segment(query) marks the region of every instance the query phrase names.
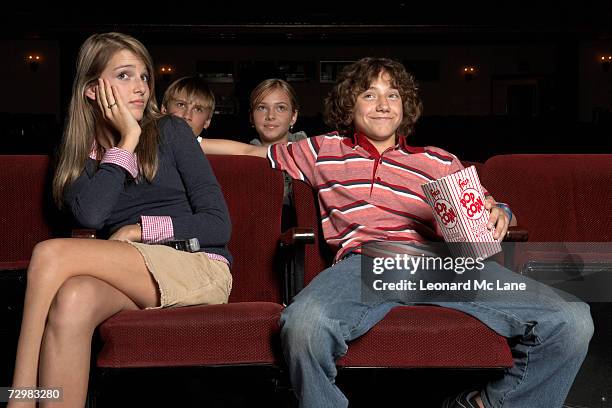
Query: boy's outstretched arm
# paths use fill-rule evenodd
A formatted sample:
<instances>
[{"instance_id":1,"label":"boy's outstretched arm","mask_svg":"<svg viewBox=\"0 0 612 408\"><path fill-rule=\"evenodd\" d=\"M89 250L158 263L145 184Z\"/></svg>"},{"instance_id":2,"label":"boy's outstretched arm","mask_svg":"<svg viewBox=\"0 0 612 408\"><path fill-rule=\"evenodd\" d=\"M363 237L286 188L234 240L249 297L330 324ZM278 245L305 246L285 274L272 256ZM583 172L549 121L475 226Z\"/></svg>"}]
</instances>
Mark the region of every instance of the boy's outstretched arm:
<instances>
[{"instance_id":1,"label":"boy's outstretched arm","mask_svg":"<svg viewBox=\"0 0 612 408\"><path fill-rule=\"evenodd\" d=\"M265 146L260 146L252 145L230 140L220 139L202 139L200 145L205 154L216 155L250 155L265 158L267 155L268 148Z\"/></svg>"}]
</instances>

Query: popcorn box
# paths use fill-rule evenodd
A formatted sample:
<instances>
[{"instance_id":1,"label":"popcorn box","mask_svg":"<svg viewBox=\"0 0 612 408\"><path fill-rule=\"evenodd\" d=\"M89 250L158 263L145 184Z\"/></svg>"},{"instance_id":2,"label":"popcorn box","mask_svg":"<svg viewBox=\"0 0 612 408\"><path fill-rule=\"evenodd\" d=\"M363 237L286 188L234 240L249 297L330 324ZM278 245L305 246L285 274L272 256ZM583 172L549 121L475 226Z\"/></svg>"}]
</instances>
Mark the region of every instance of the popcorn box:
<instances>
[{"instance_id":1,"label":"popcorn box","mask_svg":"<svg viewBox=\"0 0 612 408\"><path fill-rule=\"evenodd\" d=\"M452 254L457 257L487 258L501 251L501 243L493 238L493 231L487 229L487 224L489 220L489 213L485 208L485 199L477 172L473 165L463 170L421 186L432 209L436 219L442 231L445 241L449 243L458 243L449 245Z\"/></svg>"}]
</instances>

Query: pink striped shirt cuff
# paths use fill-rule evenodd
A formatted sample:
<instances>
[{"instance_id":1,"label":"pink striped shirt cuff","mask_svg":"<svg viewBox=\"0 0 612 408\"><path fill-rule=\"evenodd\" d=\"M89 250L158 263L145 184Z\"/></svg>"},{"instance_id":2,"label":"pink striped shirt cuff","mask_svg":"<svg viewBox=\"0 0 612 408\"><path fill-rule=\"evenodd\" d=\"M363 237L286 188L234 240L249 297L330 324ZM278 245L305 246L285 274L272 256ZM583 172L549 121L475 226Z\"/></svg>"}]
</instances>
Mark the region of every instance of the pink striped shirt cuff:
<instances>
[{"instance_id":1,"label":"pink striped shirt cuff","mask_svg":"<svg viewBox=\"0 0 612 408\"><path fill-rule=\"evenodd\" d=\"M135 179L138 175L138 167L136 158L135 154L119 148L114 147L106 151L101 161L101 164L108 163L116 164L124 169Z\"/></svg>"},{"instance_id":2,"label":"pink striped shirt cuff","mask_svg":"<svg viewBox=\"0 0 612 408\"><path fill-rule=\"evenodd\" d=\"M172 220L170 216L141 216L142 236L142 243L154 243L173 239L174 235Z\"/></svg>"},{"instance_id":3,"label":"pink striped shirt cuff","mask_svg":"<svg viewBox=\"0 0 612 408\"><path fill-rule=\"evenodd\" d=\"M228 260L224 257L221 255L213 253L209 253L205 252L206 255L209 259L223 262L229 266L230 264Z\"/></svg>"}]
</instances>

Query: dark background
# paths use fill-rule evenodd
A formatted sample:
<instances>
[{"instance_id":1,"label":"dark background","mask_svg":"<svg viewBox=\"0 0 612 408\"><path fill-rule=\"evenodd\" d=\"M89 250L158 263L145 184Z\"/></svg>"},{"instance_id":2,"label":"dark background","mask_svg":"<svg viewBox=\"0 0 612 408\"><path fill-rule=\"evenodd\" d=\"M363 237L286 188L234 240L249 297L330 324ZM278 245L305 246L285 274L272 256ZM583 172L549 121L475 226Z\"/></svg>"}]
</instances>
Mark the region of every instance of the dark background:
<instances>
[{"instance_id":1,"label":"dark background","mask_svg":"<svg viewBox=\"0 0 612 408\"><path fill-rule=\"evenodd\" d=\"M3 95L0 99L0 153L52 153L59 140L72 85L76 54L82 41L93 32L120 31L134 35L148 47L156 65L158 101L170 82L182 76L197 73L208 75L219 104L208 135L246 141L255 136L248 122L248 94L256 83L268 77L289 78L296 90L302 107L296 129L315 135L329 130L322 120L322 102L332 86L335 64L328 61L353 61L365 56L387 56L403 61L420 83L425 112L410 140L413 145L439 145L466 160L485 160L494 154L547 152L551 153L610 152L608 140L612 126L612 70L600 61L602 56L612 55L612 7L606 3L512 2L483 6L475 3L415 5L411 2L393 1L356 6L347 2L241 3L228 2L202 5L165 3L153 9L147 4L102 3L91 10L84 10L85 5L11 5L0 16L0 49L5 63L0 64L0 83ZM26 59L33 53L43 58L34 70ZM477 69L471 79L462 74L465 66ZM161 67L173 67L171 75L161 75Z\"/></svg>"},{"instance_id":2,"label":"dark background","mask_svg":"<svg viewBox=\"0 0 612 408\"><path fill-rule=\"evenodd\" d=\"M4 5L0 17L0 154L31 153L54 153L60 139L74 75L76 53L82 41L94 32L119 31L133 35L146 45L155 61L158 101L171 81L197 72L208 77L217 98L217 110L207 136L249 141L255 135L249 125L247 108L248 94L255 84L268 77L290 78L302 106L296 128L314 136L329 130L322 120L322 102L330 89L338 61L353 61L366 56L393 57L403 62L420 83L425 112L409 142L415 145L434 145L447 149L463 159L483 161L496 154L517 153L612 153L609 140L612 133L612 69L600 59L612 53L612 2L581 4L577 2L497 2L484 5L470 2L448 5L440 1L417 5L407 1L367 2L276 2L193 4L166 2L153 9L150 4L134 2L103 2L54 5L31 3ZM439 388L456 389L464 376L442 376L420 372L369 373L340 373L339 382L347 392L375 405L394 406L393 401L409 402L410 390L421 390L420 398L425 402L427 393L440 398ZM592 305L598 331L568 401L576 405L600 408L601 396L611 392L610 383L612 331L609 305ZM232 374L217 381L226 384L227 390L217 384L212 406L247 406L250 397L235 390L236 382L249 382ZM28 55L41 55L41 61L35 67L27 60ZM465 66L477 70L470 79L463 74ZM161 67L173 67L171 75L162 75ZM133 379L124 386L148 386Z\"/></svg>"}]
</instances>

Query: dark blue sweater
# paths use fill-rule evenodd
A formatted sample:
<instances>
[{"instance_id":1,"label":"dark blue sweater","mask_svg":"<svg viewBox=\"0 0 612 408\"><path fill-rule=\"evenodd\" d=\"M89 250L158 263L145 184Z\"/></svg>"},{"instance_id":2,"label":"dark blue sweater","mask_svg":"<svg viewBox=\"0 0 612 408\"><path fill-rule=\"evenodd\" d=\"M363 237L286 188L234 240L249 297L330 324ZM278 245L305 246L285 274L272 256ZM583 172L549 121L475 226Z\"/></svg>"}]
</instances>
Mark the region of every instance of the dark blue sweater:
<instances>
[{"instance_id":1,"label":"dark blue sweater","mask_svg":"<svg viewBox=\"0 0 612 408\"><path fill-rule=\"evenodd\" d=\"M75 182L66 189L64 201L78 223L87 228L94 228L107 236L123 226L140 222L140 216L171 216L176 240L198 237L202 251L219 254L232 261L226 246L231 235L231 221L221 190L208 161L194 137L191 129L184 120L167 116L159 120L160 140L158 159L159 163L157 174L150 184L142 178L137 182L120 166L109 163L98 165L97 161L88 158L85 169Z\"/></svg>"}]
</instances>

